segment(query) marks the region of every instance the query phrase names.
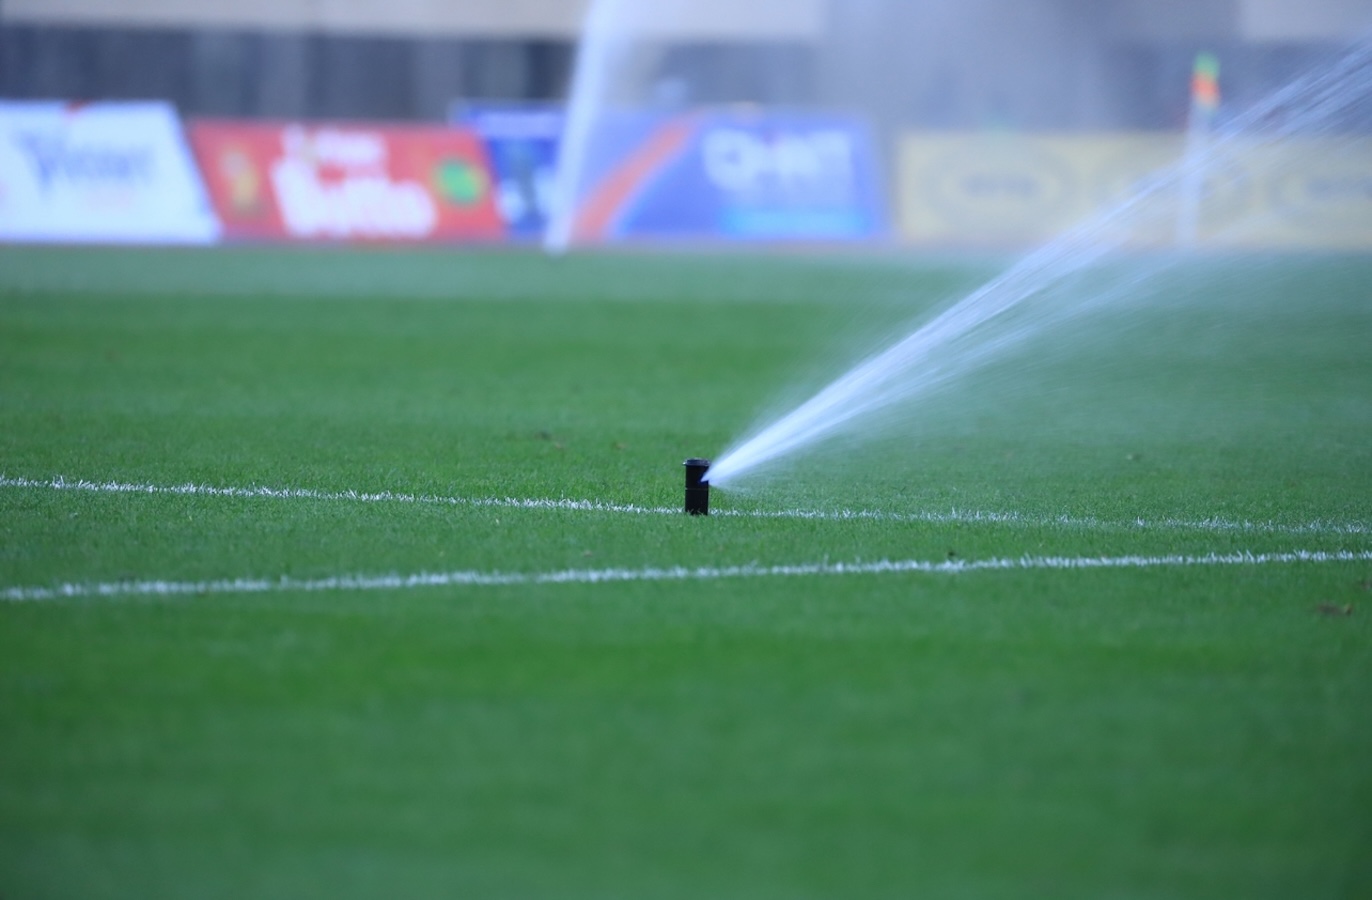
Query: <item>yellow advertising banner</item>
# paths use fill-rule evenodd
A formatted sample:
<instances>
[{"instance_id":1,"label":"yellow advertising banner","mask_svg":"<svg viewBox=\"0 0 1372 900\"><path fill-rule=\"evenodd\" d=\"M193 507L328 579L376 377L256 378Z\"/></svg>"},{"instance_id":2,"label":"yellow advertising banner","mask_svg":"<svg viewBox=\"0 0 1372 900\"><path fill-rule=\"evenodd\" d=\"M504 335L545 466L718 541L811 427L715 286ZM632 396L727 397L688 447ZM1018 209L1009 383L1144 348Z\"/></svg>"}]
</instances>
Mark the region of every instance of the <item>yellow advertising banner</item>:
<instances>
[{"instance_id":1,"label":"yellow advertising banner","mask_svg":"<svg viewBox=\"0 0 1372 900\"><path fill-rule=\"evenodd\" d=\"M1211 143L1182 167L1185 142L1180 134L1140 133L1077 135L1036 135L1005 133L910 133L900 141L897 209L901 233L908 242L935 245L1010 247L1041 243L1084 221L1099 220L1104 233L1132 246L1156 247L1188 242L1215 248L1372 249L1372 138L1359 137Z\"/></svg>"}]
</instances>

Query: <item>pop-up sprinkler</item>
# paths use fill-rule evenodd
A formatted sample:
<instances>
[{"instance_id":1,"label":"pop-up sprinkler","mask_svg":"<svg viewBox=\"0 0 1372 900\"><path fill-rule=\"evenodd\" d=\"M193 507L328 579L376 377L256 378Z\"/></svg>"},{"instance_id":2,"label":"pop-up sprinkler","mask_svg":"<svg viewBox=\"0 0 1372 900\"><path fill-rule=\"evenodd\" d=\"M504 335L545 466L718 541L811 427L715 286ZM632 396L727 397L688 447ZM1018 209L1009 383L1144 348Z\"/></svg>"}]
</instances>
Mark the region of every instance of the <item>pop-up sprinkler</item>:
<instances>
[{"instance_id":1,"label":"pop-up sprinkler","mask_svg":"<svg viewBox=\"0 0 1372 900\"><path fill-rule=\"evenodd\" d=\"M685 512L690 515L709 515L709 484L703 479L710 465L710 460L699 458L685 459Z\"/></svg>"}]
</instances>

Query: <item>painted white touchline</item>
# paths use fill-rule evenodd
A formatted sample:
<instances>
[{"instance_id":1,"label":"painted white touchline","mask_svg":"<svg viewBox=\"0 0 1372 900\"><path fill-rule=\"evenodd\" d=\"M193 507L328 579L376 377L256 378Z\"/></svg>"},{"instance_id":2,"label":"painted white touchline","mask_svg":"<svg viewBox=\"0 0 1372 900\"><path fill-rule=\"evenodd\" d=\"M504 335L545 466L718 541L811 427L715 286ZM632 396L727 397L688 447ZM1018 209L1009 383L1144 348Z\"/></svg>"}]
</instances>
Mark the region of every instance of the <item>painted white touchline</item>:
<instances>
[{"instance_id":1,"label":"painted white touchline","mask_svg":"<svg viewBox=\"0 0 1372 900\"><path fill-rule=\"evenodd\" d=\"M934 512L898 513L864 510L821 511L817 510L787 509L778 511L756 510L722 510L710 514L730 517L836 520L868 520L902 522L1017 524L1039 527L1053 525L1090 529L1135 529L1168 528L1220 532L1244 532L1298 535L1363 535L1372 533L1372 526L1361 523L1340 523L1321 520L1302 524L1290 525L1271 522L1257 522L1210 517L1200 520L1189 520L1171 517L1151 519L1140 517L1129 520L1113 520L1069 515L1041 516L1010 512L966 511L954 509L946 513Z\"/></svg>"},{"instance_id":2,"label":"painted white touchline","mask_svg":"<svg viewBox=\"0 0 1372 900\"><path fill-rule=\"evenodd\" d=\"M69 480L60 476L45 480L0 475L0 488L46 489L100 493L199 496L251 499L293 499L360 502L580 511L646 515L680 515L680 507L654 507L589 500L526 498L468 498L399 492L327 491L308 488L220 487L199 484L163 485L109 481ZM866 510L742 510L716 509L711 515L728 518L798 519L832 521L860 520L941 524L970 523L1016 524L1039 527L1058 526L1093 529L1137 529L1164 528L1218 532L1240 532L1297 535L1372 535L1372 526L1359 522L1315 521L1296 525L1209 517L1198 521L1167 517L1155 519L1138 518L1120 521L1074 516L1037 516L1013 512L964 511L900 513Z\"/></svg>"},{"instance_id":3,"label":"painted white touchline","mask_svg":"<svg viewBox=\"0 0 1372 900\"><path fill-rule=\"evenodd\" d=\"M681 511L675 509L568 499L466 498L398 492L326 491L307 488L239 487L220 487L191 483L176 485L162 485L109 481L69 480L61 476L45 480L0 475L0 487L21 488L38 488L99 493L201 496L252 499L298 499L328 501L350 501L366 503L407 503L411 504L614 512L642 514L667 514Z\"/></svg>"},{"instance_id":4,"label":"painted white touchline","mask_svg":"<svg viewBox=\"0 0 1372 900\"><path fill-rule=\"evenodd\" d=\"M681 567L626 569L572 569L533 573L461 571L402 575L349 575L312 579L282 577L275 579L245 578L191 582L152 580L60 584L54 587L13 587L0 591L0 600L11 602L47 601L67 598L211 595L301 592L397 590L435 587L613 583L620 582L697 581L743 578L895 574L908 573L953 575L980 571L1130 569L1372 561L1372 550L1364 551L1305 551L1193 555L1090 557L1029 556L978 560L921 561L913 560L840 563L825 562L768 566L755 564L721 567Z\"/></svg>"}]
</instances>

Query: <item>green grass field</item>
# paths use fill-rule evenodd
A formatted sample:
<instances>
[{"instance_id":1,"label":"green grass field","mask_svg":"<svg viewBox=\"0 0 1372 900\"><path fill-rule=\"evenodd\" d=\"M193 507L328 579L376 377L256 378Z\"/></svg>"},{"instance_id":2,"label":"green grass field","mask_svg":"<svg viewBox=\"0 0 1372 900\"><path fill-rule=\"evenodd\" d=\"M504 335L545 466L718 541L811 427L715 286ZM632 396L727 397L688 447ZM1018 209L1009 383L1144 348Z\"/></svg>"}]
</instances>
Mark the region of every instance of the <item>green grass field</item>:
<instances>
[{"instance_id":1,"label":"green grass field","mask_svg":"<svg viewBox=\"0 0 1372 900\"><path fill-rule=\"evenodd\" d=\"M1165 269L1148 300L1127 300L1037 341L913 410L903 427L810 457L713 499L720 516L679 516L683 457L719 453L777 405L1000 269L990 259L632 254L545 259L531 254L243 249L212 252L0 248L0 867L0 898L588 897L1315 898L1372 897L1372 258L1202 259ZM834 565L881 561L967 564L964 571L836 573ZM290 496L160 490L185 485L313 491ZM450 573L445 585L402 584L416 573ZM538 500L592 501L615 508L539 507ZM976 569L995 560L1027 560L1020 568ZM1099 557L1138 565L1081 569ZM829 564L821 575L771 570Z\"/></svg>"}]
</instances>

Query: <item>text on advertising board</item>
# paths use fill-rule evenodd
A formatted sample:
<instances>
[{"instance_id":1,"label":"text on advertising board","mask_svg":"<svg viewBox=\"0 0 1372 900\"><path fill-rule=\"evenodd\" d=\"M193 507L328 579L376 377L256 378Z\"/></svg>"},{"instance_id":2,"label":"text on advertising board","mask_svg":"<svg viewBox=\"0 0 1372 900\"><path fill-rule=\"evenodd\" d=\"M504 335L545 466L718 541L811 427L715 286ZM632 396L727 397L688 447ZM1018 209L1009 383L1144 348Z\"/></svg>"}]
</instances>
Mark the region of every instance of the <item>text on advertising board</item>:
<instances>
[{"instance_id":1,"label":"text on advertising board","mask_svg":"<svg viewBox=\"0 0 1372 900\"><path fill-rule=\"evenodd\" d=\"M854 154L849 134L843 131L824 130L802 133L783 133L770 138L737 128L722 127L708 130L702 139L702 153L705 169L712 182L723 190L740 193L752 193L764 188L770 183L790 189L810 189L835 184L849 185L853 182Z\"/></svg>"}]
</instances>

